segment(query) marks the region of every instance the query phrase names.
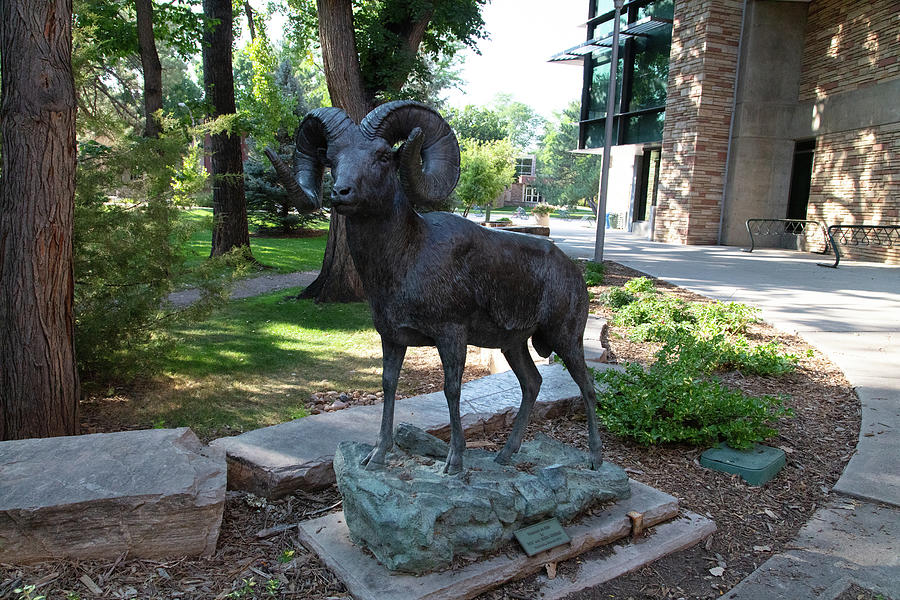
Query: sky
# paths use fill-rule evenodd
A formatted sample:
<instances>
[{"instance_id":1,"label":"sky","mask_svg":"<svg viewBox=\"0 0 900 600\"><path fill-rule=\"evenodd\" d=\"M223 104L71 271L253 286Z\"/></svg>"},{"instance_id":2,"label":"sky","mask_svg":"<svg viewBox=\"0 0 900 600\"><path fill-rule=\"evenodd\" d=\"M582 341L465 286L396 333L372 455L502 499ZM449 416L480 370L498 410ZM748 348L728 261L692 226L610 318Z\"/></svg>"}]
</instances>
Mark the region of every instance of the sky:
<instances>
[{"instance_id":1,"label":"sky","mask_svg":"<svg viewBox=\"0 0 900 600\"><path fill-rule=\"evenodd\" d=\"M453 90L447 95L450 105L460 107L470 104L478 105L489 104L498 93L510 93L514 99L532 106L536 111L548 118L574 100L580 99L583 72L580 67L567 64L553 64L546 62L552 55L576 45L585 39L586 33L584 26L587 16L587 2L583 0L493 0L482 12L490 39L479 42L480 56L467 49L464 54L461 74L464 82L462 91Z\"/></svg>"}]
</instances>

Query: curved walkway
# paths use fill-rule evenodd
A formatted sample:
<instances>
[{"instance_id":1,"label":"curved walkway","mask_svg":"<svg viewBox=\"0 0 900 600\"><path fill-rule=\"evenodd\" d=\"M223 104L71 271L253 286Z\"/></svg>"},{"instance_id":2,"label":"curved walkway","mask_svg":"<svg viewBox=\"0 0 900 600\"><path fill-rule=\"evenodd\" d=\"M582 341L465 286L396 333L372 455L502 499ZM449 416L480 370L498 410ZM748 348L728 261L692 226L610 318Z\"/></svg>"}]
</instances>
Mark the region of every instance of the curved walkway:
<instances>
[{"instance_id":1,"label":"curved walkway","mask_svg":"<svg viewBox=\"0 0 900 600\"><path fill-rule=\"evenodd\" d=\"M238 280L234 285L230 295L230 299L240 299L255 296L282 289L293 287L305 287L312 283L318 275L318 271L307 271L282 274L276 273L265 274ZM186 290L175 292L168 296L168 300L174 307L179 308L185 307L199 300L202 292L194 287Z\"/></svg>"},{"instance_id":2,"label":"curved walkway","mask_svg":"<svg viewBox=\"0 0 900 600\"><path fill-rule=\"evenodd\" d=\"M799 534L791 548L769 560L725 597L737 599L771 599L836 598L853 585L900 600L900 361L900 267L848 261L835 270L816 266L823 256L783 250L756 250L750 255L733 246L684 246L649 242L621 232L607 231L604 257L709 297L759 306L763 319L784 331L798 334L837 364L855 388L862 405L861 431L856 451L835 487L832 502L817 512ZM577 222L553 221L550 235L569 255L592 258L594 230Z\"/></svg>"}]
</instances>

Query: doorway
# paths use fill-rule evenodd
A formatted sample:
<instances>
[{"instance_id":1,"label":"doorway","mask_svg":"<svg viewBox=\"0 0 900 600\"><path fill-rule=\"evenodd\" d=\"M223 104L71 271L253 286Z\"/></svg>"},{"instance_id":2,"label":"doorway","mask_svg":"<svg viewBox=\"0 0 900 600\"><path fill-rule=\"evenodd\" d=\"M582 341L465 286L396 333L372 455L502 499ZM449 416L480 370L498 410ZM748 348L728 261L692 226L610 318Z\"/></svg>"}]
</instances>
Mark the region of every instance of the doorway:
<instances>
[{"instance_id":1,"label":"doorway","mask_svg":"<svg viewBox=\"0 0 900 600\"><path fill-rule=\"evenodd\" d=\"M791 219L806 219L811 185L811 179L814 159L815 139L799 140L795 143L786 218Z\"/></svg>"}]
</instances>

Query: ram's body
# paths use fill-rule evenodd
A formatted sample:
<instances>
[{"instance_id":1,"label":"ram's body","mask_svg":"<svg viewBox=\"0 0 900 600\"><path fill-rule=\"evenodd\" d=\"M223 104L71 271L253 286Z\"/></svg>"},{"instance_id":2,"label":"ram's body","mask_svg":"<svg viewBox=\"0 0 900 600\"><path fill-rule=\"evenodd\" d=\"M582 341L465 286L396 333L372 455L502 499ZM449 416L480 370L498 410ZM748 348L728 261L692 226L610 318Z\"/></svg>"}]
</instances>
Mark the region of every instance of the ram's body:
<instances>
[{"instance_id":1,"label":"ram's body","mask_svg":"<svg viewBox=\"0 0 900 600\"><path fill-rule=\"evenodd\" d=\"M403 232L380 220L367 220L359 224L351 216L348 225L348 242L371 305L376 329L396 343L409 346L434 346L436 339L450 326L463 326L467 344L481 347L506 348L517 346L535 335L534 346L542 355L548 356L554 331L583 330L587 315L587 294L578 268L548 239L525 234L497 231L477 225L456 215L440 212L417 215L410 210L408 218L396 221L402 224ZM415 240L397 251L397 239Z\"/></svg>"},{"instance_id":2,"label":"ram's body","mask_svg":"<svg viewBox=\"0 0 900 600\"><path fill-rule=\"evenodd\" d=\"M459 410L460 389L467 345L500 348L520 382L524 398L507 442L497 459L506 463L519 448L542 380L526 346L529 338L543 357L556 351L579 386L585 401L592 461L595 467L602 463L602 448L596 425L594 388L584 362L582 339L587 316L587 292L578 268L546 238L486 229L452 214L436 212L420 215L413 206L442 200L454 189L459 173L459 149L453 132L436 111L413 102L393 102L375 109L357 127L340 109L328 108L311 112L297 130L293 172L272 153L268 153L281 178L301 210L321 205L320 191L323 168L330 166L334 180L331 207L347 219L347 241L371 307L375 326L382 338L384 405L378 444L366 460L369 468L381 466L393 443L393 414L397 381L407 346L431 345L438 348L444 370L444 392L447 398L451 425L450 451L444 471L460 472L465 445Z\"/></svg>"}]
</instances>

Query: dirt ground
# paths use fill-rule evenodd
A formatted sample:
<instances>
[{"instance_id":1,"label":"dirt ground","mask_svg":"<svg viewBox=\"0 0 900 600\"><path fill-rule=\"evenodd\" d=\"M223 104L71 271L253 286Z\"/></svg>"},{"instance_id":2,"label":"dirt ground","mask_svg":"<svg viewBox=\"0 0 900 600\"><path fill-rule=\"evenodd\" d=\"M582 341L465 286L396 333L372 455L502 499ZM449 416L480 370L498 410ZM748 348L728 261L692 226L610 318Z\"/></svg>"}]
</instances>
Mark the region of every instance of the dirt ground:
<instances>
[{"instance_id":1,"label":"dirt ground","mask_svg":"<svg viewBox=\"0 0 900 600\"><path fill-rule=\"evenodd\" d=\"M700 449L679 446L641 447L603 432L605 458L625 468L631 477L680 498L682 508L713 518L719 530L704 542L602 586L574 595L573 599L603 598L610 599L717 598L788 543L813 512L831 498L831 489L855 449L860 419L859 402L840 370L797 337L783 334L763 323L753 324L750 339L759 342L776 341L801 358L796 372L775 379L729 372L721 377L731 385L755 394L787 394L795 416L779 422L779 434L766 442L787 452L787 465L776 478L760 487L747 486L740 478L699 467ZM163 561L132 560L124 556L112 561L60 561L31 566L0 565L0 598L33 599L39 595L54 598L292 598L333 599L350 597L346 589L298 540L292 524L340 509L340 498L335 488L314 494L300 492L281 500L269 502L243 493L229 492L217 553L212 558ZM443 386L437 354L423 349L409 355L400 386L404 396L435 391ZM587 449L583 414L530 425L529 436L540 430L557 439ZM630 343L622 329L612 326L609 334L613 360L648 362L656 348L651 344ZM311 397L309 409L321 411L339 401L347 404L380 402L378 391L353 390L342 392L322 390L321 402ZM503 585L479 597L485 600L536 598L535 577ZM641 273L608 262L606 284L590 289L596 295ZM469 444L500 448L507 432L499 432L483 439L471 438ZM660 281L656 285L689 300L707 300ZM565 578L574 572L571 564L560 563L556 576ZM466 373L467 380L484 374L483 368L471 364ZM30 597L12 590L33 584L36 589ZM605 307L594 301L591 311L609 316Z\"/></svg>"}]
</instances>

